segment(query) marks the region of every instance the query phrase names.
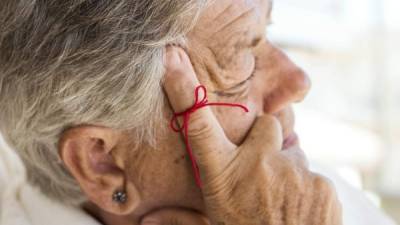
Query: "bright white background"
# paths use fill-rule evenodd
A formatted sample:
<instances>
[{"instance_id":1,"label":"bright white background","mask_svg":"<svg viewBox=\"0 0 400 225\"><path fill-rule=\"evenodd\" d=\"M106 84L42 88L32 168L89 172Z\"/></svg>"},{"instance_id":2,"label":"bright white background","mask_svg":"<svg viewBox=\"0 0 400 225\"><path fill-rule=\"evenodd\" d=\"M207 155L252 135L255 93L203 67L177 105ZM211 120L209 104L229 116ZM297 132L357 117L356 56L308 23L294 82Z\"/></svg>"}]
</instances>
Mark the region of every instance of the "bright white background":
<instances>
[{"instance_id":1,"label":"bright white background","mask_svg":"<svg viewBox=\"0 0 400 225\"><path fill-rule=\"evenodd\" d=\"M377 205L385 210L400 222L400 162L400 101L400 0L279 0L274 3L273 24L268 32L271 39L278 45L284 48L294 61L303 67L309 74L313 82L313 88L305 102L296 107L297 115L297 130L302 141L302 145L310 158L334 169L354 186L363 190Z\"/></svg>"}]
</instances>

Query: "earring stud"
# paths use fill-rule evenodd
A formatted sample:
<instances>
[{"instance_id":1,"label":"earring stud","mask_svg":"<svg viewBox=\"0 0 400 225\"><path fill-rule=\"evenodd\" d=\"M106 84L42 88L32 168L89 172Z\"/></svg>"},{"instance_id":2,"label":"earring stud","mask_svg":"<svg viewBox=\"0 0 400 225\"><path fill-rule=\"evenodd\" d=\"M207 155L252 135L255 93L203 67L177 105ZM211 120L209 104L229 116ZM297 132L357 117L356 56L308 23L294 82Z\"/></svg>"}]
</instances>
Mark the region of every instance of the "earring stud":
<instances>
[{"instance_id":1,"label":"earring stud","mask_svg":"<svg viewBox=\"0 0 400 225\"><path fill-rule=\"evenodd\" d=\"M123 191L117 191L113 194L112 199L113 201L117 203L122 204L126 202L127 198L127 194Z\"/></svg>"}]
</instances>

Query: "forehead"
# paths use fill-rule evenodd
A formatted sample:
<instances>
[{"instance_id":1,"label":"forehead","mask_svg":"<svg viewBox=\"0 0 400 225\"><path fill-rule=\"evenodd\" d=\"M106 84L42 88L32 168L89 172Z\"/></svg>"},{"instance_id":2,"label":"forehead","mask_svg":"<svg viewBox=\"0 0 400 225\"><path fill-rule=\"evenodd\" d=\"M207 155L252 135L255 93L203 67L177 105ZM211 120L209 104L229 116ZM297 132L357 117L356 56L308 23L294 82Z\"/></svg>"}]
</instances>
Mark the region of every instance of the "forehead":
<instances>
[{"instance_id":1,"label":"forehead","mask_svg":"<svg viewBox=\"0 0 400 225\"><path fill-rule=\"evenodd\" d=\"M249 71L253 66L248 54L249 47L258 40L261 40L265 33L272 6L272 1L268 0L211 0L211 1L189 36L190 41L194 43L193 54L192 56L199 55L197 59L204 63L211 79L220 86L231 86L230 84L236 83L248 75Z\"/></svg>"},{"instance_id":2,"label":"forehead","mask_svg":"<svg viewBox=\"0 0 400 225\"><path fill-rule=\"evenodd\" d=\"M270 18L272 9L272 0L211 0L208 7L204 12L200 21L200 23L194 28L202 34L196 34L204 37L202 38L208 39L223 36L241 36L238 41L246 39L246 35L247 35L261 29L263 31ZM225 39L224 42L227 44Z\"/></svg>"},{"instance_id":3,"label":"forehead","mask_svg":"<svg viewBox=\"0 0 400 225\"><path fill-rule=\"evenodd\" d=\"M260 39L265 32L266 24L268 24L271 15L272 7L272 0L211 0L210 4L203 14L199 24L195 27L197 37L202 37L203 40L207 40L209 47L218 46L220 51L222 46L229 52L241 47L249 45L255 40Z\"/></svg>"},{"instance_id":4,"label":"forehead","mask_svg":"<svg viewBox=\"0 0 400 225\"><path fill-rule=\"evenodd\" d=\"M204 13L204 17L211 22L218 23L222 16L229 20L228 18L235 19L252 10L256 13L262 13L270 14L271 10L272 10L273 0L211 0L208 5L207 9ZM268 15L263 15L266 16L268 17Z\"/></svg>"}]
</instances>

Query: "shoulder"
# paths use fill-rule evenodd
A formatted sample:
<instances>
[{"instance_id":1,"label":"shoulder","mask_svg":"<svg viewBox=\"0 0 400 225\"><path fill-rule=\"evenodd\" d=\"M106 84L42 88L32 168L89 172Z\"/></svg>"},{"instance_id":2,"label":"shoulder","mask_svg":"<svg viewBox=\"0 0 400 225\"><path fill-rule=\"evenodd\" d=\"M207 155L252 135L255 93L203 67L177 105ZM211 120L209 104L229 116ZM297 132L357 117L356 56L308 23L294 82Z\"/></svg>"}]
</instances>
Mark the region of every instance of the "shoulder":
<instances>
[{"instance_id":1,"label":"shoulder","mask_svg":"<svg viewBox=\"0 0 400 225\"><path fill-rule=\"evenodd\" d=\"M34 187L27 182L25 170L22 162L15 152L6 146L0 136L0 225L38 225L47 224L68 225L72 224L79 225L99 225L98 222L79 208L72 207L63 205L63 204L50 199L43 194L38 188Z\"/></svg>"},{"instance_id":2,"label":"shoulder","mask_svg":"<svg viewBox=\"0 0 400 225\"><path fill-rule=\"evenodd\" d=\"M15 225L13 224L26 225L30 225L23 210L19 201L19 191L23 186L26 182L25 170L21 160L19 158L16 153L9 148L5 143L2 137L0 135L0 224Z\"/></svg>"}]
</instances>

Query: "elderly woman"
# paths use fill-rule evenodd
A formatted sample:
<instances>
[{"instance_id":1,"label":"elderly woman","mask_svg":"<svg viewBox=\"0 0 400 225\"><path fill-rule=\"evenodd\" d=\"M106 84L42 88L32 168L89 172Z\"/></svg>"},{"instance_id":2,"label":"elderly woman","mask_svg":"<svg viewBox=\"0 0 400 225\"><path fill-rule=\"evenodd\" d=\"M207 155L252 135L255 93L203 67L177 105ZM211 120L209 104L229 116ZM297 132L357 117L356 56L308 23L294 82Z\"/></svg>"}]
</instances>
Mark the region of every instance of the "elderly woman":
<instances>
[{"instance_id":1,"label":"elderly woman","mask_svg":"<svg viewBox=\"0 0 400 225\"><path fill-rule=\"evenodd\" d=\"M79 0L34 1L2 0L0 7L0 126L6 141L21 157L27 170L29 181L51 199L82 210L102 224L112 225L123 224L203 224L222 225L275 224L318 225L341 224L341 213L334 189L324 178L309 171L293 129L294 117L290 104L302 100L310 86L307 75L266 39L265 28L270 21L272 2L268 0L220 0L216 1L196 0L130 0L108 1ZM168 127L172 116L193 106L196 93L200 99L206 94L210 105L199 105L174 121L185 128L180 136Z\"/></svg>"}]
</instances>

